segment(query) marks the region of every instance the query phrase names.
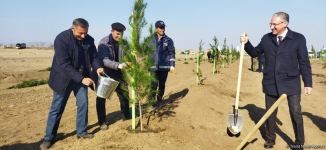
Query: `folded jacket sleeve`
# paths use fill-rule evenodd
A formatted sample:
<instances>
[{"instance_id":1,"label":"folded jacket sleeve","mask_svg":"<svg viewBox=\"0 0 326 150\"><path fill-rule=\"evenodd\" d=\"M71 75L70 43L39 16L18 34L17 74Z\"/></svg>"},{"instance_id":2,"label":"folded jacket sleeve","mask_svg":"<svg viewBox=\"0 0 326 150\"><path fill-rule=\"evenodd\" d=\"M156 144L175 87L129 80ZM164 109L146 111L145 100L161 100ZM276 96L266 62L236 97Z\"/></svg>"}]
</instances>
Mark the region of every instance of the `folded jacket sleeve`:
<instances>
[{"instance_id":1,"label":"folded jacket sleeve","mask_svg":"<svg viewBox=\"0 0 326 150\"><path fill-rule=\"evenodd\" d=\"M105 44L100 44L98 47L98 51L99 57L102 62L104 66L105 67L111 69L118 70L118 67L119 63L115 61L114 62L114 57L109 55L111 54L109 53L113 54L112 53L111 51L114 49L108 48L110 47Z\"/></svg>"}]
</instances>

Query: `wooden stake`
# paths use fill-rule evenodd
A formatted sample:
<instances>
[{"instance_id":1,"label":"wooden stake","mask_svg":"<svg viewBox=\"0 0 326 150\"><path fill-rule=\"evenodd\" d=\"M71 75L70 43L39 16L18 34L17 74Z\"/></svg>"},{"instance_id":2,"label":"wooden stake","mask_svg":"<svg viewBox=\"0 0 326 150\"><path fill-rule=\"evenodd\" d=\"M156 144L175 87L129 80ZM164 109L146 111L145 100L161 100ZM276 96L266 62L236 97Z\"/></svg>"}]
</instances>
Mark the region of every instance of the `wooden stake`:
<instances>
[{"instance_id":1,"label":"wooden stake","mask_svg":"<svg viewBox=\"0 0 326 150\"><path fill-rule=\"evenodd\" d=\"M139 103L139 119L140 127L140 131L143 131L143 127L142 118L142 112L141 101L139 101L138 105Z\"/></svg>"},{"instance_id":2,"label":"wooden stake","mask_svg":"<svg viewBox=\"0 0 326 150\"><path fill-rule=\"evenodd\" d=\"M254 127L242 141L238 147L237 146L236 150L240 150L247 142L259 128L270 116L276 109L279 106L283 99L287 98L287 95L286 94L282 94L278 99L264 115Z\"/></svg>"},{"instance_id":3,"label":"wooden stake","mask_svg":"<svg viewBox=\"0 0 326 150\"><path fill-rule=\"evenodd\" d=\"M136 96L136 92L134 88L135 87L131 87L131 97L132 105L131 103L132 111L132 121L131 119L132 123L132 130L134 130L135 132L136 122L135 118L136 114L135 116L136 111L135 110Z\"/></svg>"}]
</instances>

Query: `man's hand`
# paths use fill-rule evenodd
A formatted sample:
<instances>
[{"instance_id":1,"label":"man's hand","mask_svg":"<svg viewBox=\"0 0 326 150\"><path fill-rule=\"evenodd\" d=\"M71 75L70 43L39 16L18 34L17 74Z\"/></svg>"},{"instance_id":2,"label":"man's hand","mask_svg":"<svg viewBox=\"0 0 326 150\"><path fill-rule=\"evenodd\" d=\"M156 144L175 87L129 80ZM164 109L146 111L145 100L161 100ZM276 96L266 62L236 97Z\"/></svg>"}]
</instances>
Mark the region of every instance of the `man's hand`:
<instances>
[{"instance_id":1,"label":"man's hand","mask_svg":"<svg viewBox=\"0 0 326 150\"><path fill-rule=\"evenodd\" d=\"M173 73L175 69L175 68L176 67L172 66L171 65L170 70L169 72Z\"/></svg>"},{"instance_id":2,"label":"man's hand","mask_svg":"<svg viewBox=\"0 0 326 150\"><path fill-rule=\"evenodd\" d=\"M132 64L131 62L127 62L126 65L127 63L128 68L130 68Z\"/></svg>"},{"instance_id":3,"label":"man's hand","mask_svg":"<svg viewBox=\"0 0 326 150\"><path fill-rule=\"evenodd\" d=\"M310 95L312 90L312 87L304 87L304 94L306 95Z\"/></svg>"},{"instance_id":4,"label":"man's hand","mask_svg":"<svg viewBox=\"0 0 326 150\"><path fill-rule=\"evenodd\" d=\"M93 84L93 87L95 85L94 81L90 78L83 78L82 83L83 84L87 86L89 86Z\"/></svg>"},{"instance_id":5,"label":"man's hand","mask_svg":"<svg viewBox=\"0 0 326 150\"><path fill-rule=\"evenodd\" d=\"M243 33L240 37L240 42L246 44L248 42L249 38L248 34L247 33Z\"/></svg>"},{"instance_id":6,"label":"man's hand","mask_svg":"<svg viewBox=\"0 0 326 150\"><path fill-rule=\"evenodd\" d=\"M132 63L128 62L126 63L122 63L118 65L118 68L121 70L125 69L130 68L131 64Z\"/></svg>"},{"instance_id":7,"label":"man's hand","mask_svg":"<svg viewBox=\"0 0 326 150\"><path fill-rule=\"evenodd\" d=\"M102 68L98 68L96 71L98 76L101 76L99 75L104 74L104 69Z\"/></svg>"}]
</instances>

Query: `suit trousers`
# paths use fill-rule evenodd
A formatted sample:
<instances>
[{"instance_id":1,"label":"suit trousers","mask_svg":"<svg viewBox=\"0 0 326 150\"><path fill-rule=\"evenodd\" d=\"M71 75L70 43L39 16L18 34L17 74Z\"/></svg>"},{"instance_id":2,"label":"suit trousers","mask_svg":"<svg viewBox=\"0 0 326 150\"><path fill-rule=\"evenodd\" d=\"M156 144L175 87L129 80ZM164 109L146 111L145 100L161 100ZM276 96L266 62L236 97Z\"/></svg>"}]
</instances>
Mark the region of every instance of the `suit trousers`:
<instances>
[{"instance_id":1,"label":"suit trousers","mask_svg":"<svg viewBox=\"0 0 326 150\"><path fill-rule=\"evenodd\" d=\"M295 143L298 144L304 144L304 130L303 119L301 110L301 106L300 104L301 98L300 94L296 95L288 95L287 97L289 110L292 123L295 135ZM275 131L277 127L276 124L277 112L277 108L267 120L266 125L266 136L267 140L270 140L275 141L276 137ZM266 110L268 110L275 102L279 97L280 96L277 96L265 94Z\"/></svg>"}]
</instances>

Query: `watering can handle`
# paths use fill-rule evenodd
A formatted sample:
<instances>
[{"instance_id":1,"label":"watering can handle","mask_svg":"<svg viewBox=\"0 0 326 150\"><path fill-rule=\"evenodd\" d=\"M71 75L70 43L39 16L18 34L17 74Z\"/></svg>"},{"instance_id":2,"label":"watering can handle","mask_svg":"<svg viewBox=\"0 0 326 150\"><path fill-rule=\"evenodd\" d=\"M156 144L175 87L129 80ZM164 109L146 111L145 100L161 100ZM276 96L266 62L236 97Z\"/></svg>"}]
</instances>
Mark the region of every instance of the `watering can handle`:
<instances>
[{"instance_id":1,"label":"watering can handle","mask_svg":"<svg viewBox=\"0 0 326 150\"><path fill-rule=\"evenodd\" d=\"M93 80L92 84L94 89L94 91L96 91L95 87L96 88L95 82Z\"/></svg>"},{"instance_id":2,"label":"watering can handle","mask_svg":"<svg viewBox=\"0 0 326 150\"><path fill-rule=\"evenodd\" d=\"M104 71L103 74L107 77L109 77Z\"/></svg>"}]
</instances>

